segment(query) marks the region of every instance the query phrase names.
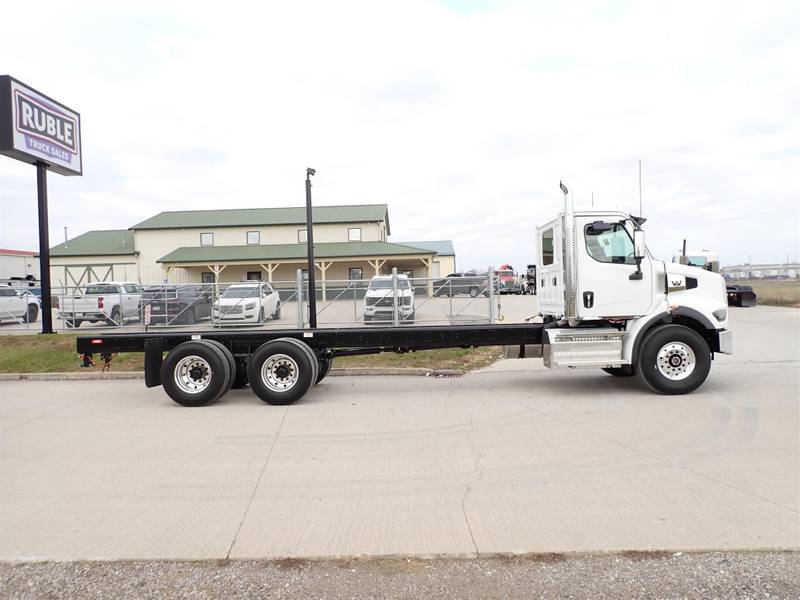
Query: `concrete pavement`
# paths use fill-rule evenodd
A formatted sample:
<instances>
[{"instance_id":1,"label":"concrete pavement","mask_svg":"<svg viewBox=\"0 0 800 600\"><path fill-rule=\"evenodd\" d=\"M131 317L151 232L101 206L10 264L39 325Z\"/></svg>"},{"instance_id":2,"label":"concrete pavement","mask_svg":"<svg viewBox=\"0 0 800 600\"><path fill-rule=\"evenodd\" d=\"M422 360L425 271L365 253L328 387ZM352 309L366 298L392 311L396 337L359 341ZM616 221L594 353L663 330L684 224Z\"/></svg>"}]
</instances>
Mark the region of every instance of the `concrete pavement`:
<instances>
[{"instance_id":1,"label":"concrete pavement","mask_svg":"<svg viewBox=\"0 0 800 600\"><path fill-rule=\"evenodd\" d=\"M247 390L236 390L213 406L190 410L173 404L159 388L146 390L139 381L45 382L0 382L0 559L269 558L379 555L472 556L498 553L797 548L800 544L798 460L798 392L800 388L800 310L759 308L734 311L737 356L716 358L707 384L690 396L668 397L651 394L631 380L613 378L598 371L554 371L538 368L537 360L506 361L489 370L459 378L328 378L296 406L265 406Z\"/></svg>"}]
</instances>

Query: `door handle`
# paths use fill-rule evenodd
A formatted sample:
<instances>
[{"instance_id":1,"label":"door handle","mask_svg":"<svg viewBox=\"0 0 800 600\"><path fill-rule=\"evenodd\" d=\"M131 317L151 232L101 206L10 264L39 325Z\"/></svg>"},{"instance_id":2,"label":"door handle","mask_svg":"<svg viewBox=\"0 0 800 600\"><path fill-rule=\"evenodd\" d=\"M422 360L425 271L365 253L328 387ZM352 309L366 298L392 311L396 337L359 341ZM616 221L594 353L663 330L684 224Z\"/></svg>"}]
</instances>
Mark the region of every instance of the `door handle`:
<instances>
[{"instance_id":1,"label":"door handle","mask_svg":"<svg viewBox=\"0 0 800 600\"><path fill-rule=\"evenodd\" d=\"M583 303L585 308L590 309L593 307L594 299L594 291L585 291L583 294Z\"/></svg>"}]
</instances>

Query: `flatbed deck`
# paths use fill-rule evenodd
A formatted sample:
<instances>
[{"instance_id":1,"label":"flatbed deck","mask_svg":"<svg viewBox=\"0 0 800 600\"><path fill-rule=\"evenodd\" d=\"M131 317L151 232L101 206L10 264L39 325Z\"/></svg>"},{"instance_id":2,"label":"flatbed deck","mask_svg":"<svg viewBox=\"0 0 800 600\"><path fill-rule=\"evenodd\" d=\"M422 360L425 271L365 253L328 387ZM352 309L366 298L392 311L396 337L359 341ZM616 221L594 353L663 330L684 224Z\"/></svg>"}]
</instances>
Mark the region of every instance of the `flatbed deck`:
<instances>
[{"instance_id":1,"label":"flatbed deck","mask_svg":"<svg viewBox=\"0 0 800 600\"><path fill-rule=\"evenodd\" d=\"M372 326L344 328L288 329L212 329L205 331L124 333L90 336L78 336L77 341L77 352L82 353L110 354L124 352L142 352L159 347L161 352L168 351L184 342L200 339L214 340L226 345L234 355L251 355L261 344L280 338L292 338L301 340L312 348L332 350L334 355L345 353L336 351L365 349L381 351L404 351L466 346L476 346L542 344L543 323L526 323L522 324L504 324L378 327Z\"/></svg>"}]
</instances>

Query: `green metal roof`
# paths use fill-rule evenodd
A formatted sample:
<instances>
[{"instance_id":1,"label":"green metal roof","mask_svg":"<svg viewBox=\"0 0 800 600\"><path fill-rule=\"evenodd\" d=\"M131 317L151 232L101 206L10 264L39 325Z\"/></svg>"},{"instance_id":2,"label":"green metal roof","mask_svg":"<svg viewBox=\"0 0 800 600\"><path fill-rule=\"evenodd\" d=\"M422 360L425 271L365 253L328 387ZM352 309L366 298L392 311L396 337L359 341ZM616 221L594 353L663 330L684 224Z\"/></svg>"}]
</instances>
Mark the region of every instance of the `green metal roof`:
<instances>
[{"instance_id":1,"label":"green metal roof","mask_svg":"<svg viewBox=\"0 0 800 600\"><path fill-rule=\"evenodd\" d=\"M451 240L439 240L437 241L423 241L397 242L397 243L429 250L439 255L448 255L455 256L455 251Z\"/></svg>"},{"instance_id":2,"label":"green metal roof","mask_svg":"<svg viewBox=\"0 0 800 600\"><path fill-rule=\"evenodd\" d=\"M158 229L255 226L284 225L301 225L306 223L305 207L284 207L280 208L258 208L181 211L165 211L131 227L131 229ZM337 223L379 222L386 219L388 234L388 208L386 204L319 206L313 208L314 224Z\"/></svg>"},{"instance_id":3,"label":"green metal roof","mask_svg":"<svg viewBox=\"0 0 800 600\"><path fill-rule=\"evenodd\" d=\"M132 255L136 254L133 231L127 230L96 230L87 232L68 241L57 245L50 249L50 255L54 257L83 256Z\"/></svg>"},{"instance_id":4,"label":"green metal roof","mask_svg":"<svg viewBox=\"0 0 800 600\"><path fill-rule=\"evenodd\" d=\"M238 261L260 261L302 259L307 259L306 244L279 244L228 246L183 247L176 249L158 260L159 263L200 263ZM384 242L340 242L336 243L314 243L315 258L322 259L331 258L356 257L368 258L398 255L415 255L428 256L435 254L429 250L403 245Z\"/></svg>"}]
</instances>

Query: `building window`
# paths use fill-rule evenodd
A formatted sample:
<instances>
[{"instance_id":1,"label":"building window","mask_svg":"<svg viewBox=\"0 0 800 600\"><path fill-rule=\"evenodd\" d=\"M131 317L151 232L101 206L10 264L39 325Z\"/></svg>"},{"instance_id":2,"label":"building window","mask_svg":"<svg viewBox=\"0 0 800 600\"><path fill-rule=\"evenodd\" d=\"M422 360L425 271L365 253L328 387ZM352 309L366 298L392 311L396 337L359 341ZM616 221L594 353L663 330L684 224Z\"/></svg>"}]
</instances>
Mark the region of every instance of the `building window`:
<instances>
[{"instance_id":1,"label":"building window","mask_svg":"<svg viewBox=\"0 0 800 600\"><path fill-rule=\"evenodd\" d=\"M403 269L402 274L406 276L410 279L413 279L414 275L414 274L413 270L404 270Z\"/></svg>"},{"instance_id":2,"label":"building window","mask_svg":"<svg viewBox=\"0 0 800 600\"><path fill-rule=\"evenodd\" d=\"M262 275L261 271L248 271L246 274L246 279L249 281L259 281L262 279Z\"/></svg>"},{"instance_id":3,"label":"building window","mask_svg":"<svg viewBox=\"0 0 800 600\"><path fill-rule=\"evenodd\" d=\"M215 279L214 274L213 272L202 272L201 275L201 282L204 284L211 284L215 283Z\"/></svg>"},{"instance_id":4,"label":"building window","mask_svg":"<svg viewBox=\"0 0 800 600\"><path fill-rule=\"evenodd\" d=\"M361 228L348 228L348 241L361 241Z\"/></svg>"},{"instance_id":5,"label":"building window","mask_svg":"<svg viewBox=\"0 0 800 600\"><path fill-rule=\"evenodd\" d=\"M358 267L350 267L349 270L349 280L363 280L363 273L362 268Z\"/></svg>"},{"instance_id":6,"label":"building window","mask_svg":"<svg viewBox=\"0 0 800 600\"><path fill-rule=\"evenodd\" d=\"M200 233L200 246L214 246L214 237L213 233Z\"/></svg>"},{"instance_id":7,"label":"building window","mask_svg":"<svg viewBox=\"0 0 800 600\"><path fill-rule=\"evenodd\" d=\"M302 269L302 280L304 281L308 281L309 276L308 275L308 270L306 269Z\"/></svg>"},{"instance_id":8,"label":"building window","mask_svg":"<svg viewBox=\"0 0 800 600\"><path fill-rule=\"evenodd\" d=\"M260 231L248 231L246 235L246 243L249 245L260 245Z\"/></svg>"},{"instance_id":9,"label":"building window","mask_svg":"<svg viewBox=\"0 0 800 600\"><path fill-rule=\"evenodd\" d=\"M298 243L307 243L307 230L305 229L301 229L297 231Z\"/></svg>"}]
</instances>

